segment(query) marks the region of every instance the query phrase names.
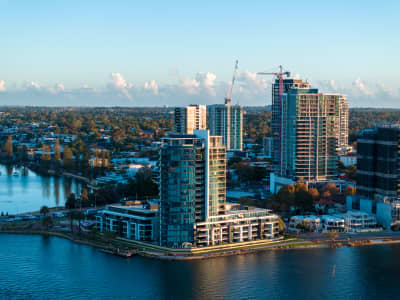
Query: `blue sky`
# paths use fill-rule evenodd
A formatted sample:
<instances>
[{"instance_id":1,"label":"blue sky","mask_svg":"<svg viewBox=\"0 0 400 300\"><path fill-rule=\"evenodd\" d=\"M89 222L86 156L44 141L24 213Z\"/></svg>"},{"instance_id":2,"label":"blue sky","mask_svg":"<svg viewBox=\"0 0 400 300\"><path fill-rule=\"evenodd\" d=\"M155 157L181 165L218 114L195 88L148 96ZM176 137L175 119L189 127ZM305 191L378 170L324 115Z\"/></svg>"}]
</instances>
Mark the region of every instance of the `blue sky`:
<instances>
[{"instance_id":1,"label":"blue sky","mask_svg":"<svg viewBox=\"0 0 400 300\"><path fill-rule=\"evenodd\" d=\"M220 102L232 74L234 60L239 59L239 80L233 94L241 104L262 105L269 101L271 78L257 78L254 72L274 69L281 64L301 78L307 79L320 89L347 93L352 106L373 105L379 101L379 105L399 108L400 48L400 1L394 1L151 1L36 1L0 0L0 106L14 99L17 104L78 105L144 105L181 104L197 101L204 103Z\"/></svg>"}]
</instances>

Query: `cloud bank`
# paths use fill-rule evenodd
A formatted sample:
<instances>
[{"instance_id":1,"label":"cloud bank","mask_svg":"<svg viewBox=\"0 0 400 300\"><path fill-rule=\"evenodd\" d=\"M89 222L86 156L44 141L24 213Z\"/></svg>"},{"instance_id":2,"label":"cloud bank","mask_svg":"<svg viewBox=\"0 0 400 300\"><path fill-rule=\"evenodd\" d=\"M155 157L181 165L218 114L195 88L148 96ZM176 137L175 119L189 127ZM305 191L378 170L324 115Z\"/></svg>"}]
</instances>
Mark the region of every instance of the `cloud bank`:
<instances>
[{"instance_id":1,"label":"cloud bank","mask_svg":"<svg viewBox=\"0 0 400 300\"><path fill-rule=\"evenodd\" d=\"M46 86L35 81L25 82L21 86L7 85L4 80L0 80L0 105L28 105L33 106L37 105L52 106L158 106L167 105L171 106L193 104L193 103L206 104L223 103L226 92L230 87L230 82L217 80L216 74L209 72L199 72L190 77L179 77L175 83L169 84L162 84L153 79L147 81L143 84L137 84L130 82L119 72L111 72L104 84L96 89L84 84L78 88L69 88L60 82L50 86ZM387 107L400 108L400 90L394 90L379 82L366 81L360 78L356 78L351 82L344 82L332 80L321 80L311 81L313 87L319 88L321 92L330 92L346 94L351 107ZM271 104L271 86L272 78L259 76L252 72L241 69L238 73L233 92L233 103L252 106L253 105L262 106ZM302 78L297 73L296 78Z\"/></svg>"}]
</instances>

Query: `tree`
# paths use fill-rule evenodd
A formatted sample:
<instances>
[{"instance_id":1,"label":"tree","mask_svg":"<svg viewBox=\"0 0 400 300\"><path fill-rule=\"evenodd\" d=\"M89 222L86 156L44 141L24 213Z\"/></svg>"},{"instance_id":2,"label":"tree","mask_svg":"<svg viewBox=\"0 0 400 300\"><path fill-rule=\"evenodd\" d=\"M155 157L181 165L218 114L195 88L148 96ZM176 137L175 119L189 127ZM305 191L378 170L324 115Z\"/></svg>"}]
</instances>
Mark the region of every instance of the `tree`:
<instances>
[{"instance_id":1,"label":"tree","mask_svg":"<svg viewBox=\"0 0 400 300\"><path fill-rule=\"evenodd\" d=\"M328 191L330 194L330 196L335 196L339 193L339 189L336 185L336 184L332 182L330 183L325 184L324 189L323 187L324 192Z\"/></svg>"},{"instance_id":2,"label":"tree","mask_svg":"<svg viewBox=\"0 0 400 300\"><path fill-rule=\"evenodd\" d=\"M331 197L331 194L329 190L325 190L324 192L323 190L321 197L326 199Z\"/></svg>"},{"instance_id":3,"label":"tree","mask_svg":"<svg viewBox=\"0 0 400 300\"><path fill-rule=\"evenodd\" d=\"M313 200L313 201L317 201L319 199L320 195L319 191L315 188L310 188L308 191L308 192L311 196Z\"/></svg>"},{"instance_id":4,"label":"tree","mask_svg":"<svg viewBox=\"0 0 400 300\"><path fill-rule=\"evenodd\" d=\"M46 161L50 161L51 157L50 151L50 147L47 145L43 144L42 147L42 151L41 160Z\"/></svg>"},{"instance_id":5,"label":"tree","mask_svg":"<svg viewBox=\"0 0 400 300\"><path fill-rule=\"evenodd\" d=\"M42 225L46 227L48 230L49 226L51 226L53 223L52 218L49 216L45 216L42 220Z\"/></svg>"},{"instance_id":6,"label":"tree","mask_svg":"<svg viewBox=\"0 0 400 300\"><path fill-rule=\"evenodd\" d=\"M309 192L303 189L300 189L295 192L295 207L303 211L308 211L313 209L313 201L312 197Z\"/></svg>"},{"instance_id":7,"label":"tree","mask_svg":"<svg viewBox=\"0 0 400 300\"><path fill-rule=\"evenodd\" d=\"M57 164L59 162L61 158L60 151L60 146L59 141L57 138L54 148L54 160Z\"/></svg>"},{"instance_id":8,"label":"tree","mask_svg":"<svg viewBox=\"0 0 400 300\"><path fill-rule=\"evenodd\" d=\"M72 157L73 155L71 149L67 146L65 146L63 152L63 166L66 168L71 168L72 164Z\"/></svg>"},{"instance_id":9,"label":"tree","mask_svg":"<svg viewBox=\"0 0 400 300\"><path fill-rule=\"evenodd\" d=\"M278 192L275 197L276 201L279 203L279 207L281 211L287 211L291 208L290 207L294 205L294 199L295 187L292 185L289 185L282 187Z\"/></svg>"},{"instance_id":10,"label":"tree","mask_svg":"<svg viewBox=\"0 0 400 300\"><path fill-rule=\"evenodd\" d=\"M346 187L344 191L344 193L346 196L351 195L355 195L356 193L356 188L350 185Z\"/></svg>"},{"instance_id":11,"label":"tree","mask_svg":"<svg viewBox=\"0 0 400 300\"><path fill-rule=\"evenodd\" d=\"M72 209L76 207L76 198L74 193L70 193L67 198L65 205L66 208L68 209Z\"/></svg>"},{"instance_id":12,"label":"tree","mask_svg":"<svg viewBox=\"0 0 400 300\"><path fill-rule=\"evenodd\" d=\"M140 198L147 197L153 197L157 195L158 195L158 186L154 181L152 177L152 169L148 168L142 168L136 173L135 178L135 180L131 181L129 185L129 192L132 196L136 196Z\"/></svg>"},{"instance_id":13,"label":"tree","mask_svg":"<svg viewBox=\"0 0 400 300\"><path fill-rule=\"evenodd\" d=\"M101 153L101 166L103 169L106 168L108 162L107 159L107 155L105 150L102 150Z\"/></svg>"},{"instance_id":14,"label":"tree","mask_svg":"<svg viewBox=\"0 0 400 300\"><path fill-rule=\"evenodd\" d=\"M12 158L13 156L13 152L12 137L10 136L9 135L5 144L4 149L8 157L8 158Z\"/></svg>"},{"instance_id":15,"label":"tree","mask_svg":"<svg viewBox=\"0 0 400 300\"><path fill-rule=\"evenodd\" d=\"M40 212L43 216L44 217L48 215L50 211L48 207L47 206L43 206L40 208Z\"/></svg>"},{"instance_id":16,"label":"tree","mask_svg":"<svg viewBox=\"0 0 400 300\"><path fill-rule=\"evenodd\" d=\"M83 188L81 192L80 198L81 202L81 206L83 202L84 203L86 204L83 206L87 206L88 204L89 199L88 194L88 192L86 188Z\"/></svg>"},{"instance_id":17,"label":"tree","mask_svg":"<svg viewBox=\"0 0 400 300\"><path fill-rule=\"evenodd\" d=\"M308 190L308 188L306 184L301 182L298 182L295 187L296 192L300 191L304 191L307 192Z\"/></svg>"}]
</instances>

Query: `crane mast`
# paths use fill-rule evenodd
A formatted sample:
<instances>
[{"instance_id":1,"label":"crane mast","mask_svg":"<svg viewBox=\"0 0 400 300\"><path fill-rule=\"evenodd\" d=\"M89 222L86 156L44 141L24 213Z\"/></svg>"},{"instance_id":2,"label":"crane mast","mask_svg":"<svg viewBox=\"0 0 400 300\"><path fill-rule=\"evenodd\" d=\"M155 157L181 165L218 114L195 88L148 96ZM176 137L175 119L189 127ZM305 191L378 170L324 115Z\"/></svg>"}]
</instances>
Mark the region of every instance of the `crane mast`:
<instances>
[{"instance_id":1,"label":"crane mast","mask_svg":"<svg viewBox=\"0 0 400 300\"><path fill-rule=\"evenodd\" d=\"M274 131L273 139L279 141L277 144L277 153L276 162L282 170L281 147L282 125L282 113L283 91L284 87L283 80L283 76L290 77L290 71L283 71L282 64L279 67L279 72L260 72L256 75L270 75L275 76L279 81L279 96L278 101L273 100L273 123L272 121L273 128L276 128L275 133Z\"/></svg>"},{"instance_id":2,"label":"crane mast","mask_svg":"<svg viewBox=\"0 0 400 300\"><path fill-rule=\"evenodd\" d=\"M232 80L231 84L227 91L225 99L225 104L229 104L232 100L232 95L234 83L236 79L236 77L238 66L238 60L236 60L235 63L235 65Z\"/></svg>"}]
</instances>

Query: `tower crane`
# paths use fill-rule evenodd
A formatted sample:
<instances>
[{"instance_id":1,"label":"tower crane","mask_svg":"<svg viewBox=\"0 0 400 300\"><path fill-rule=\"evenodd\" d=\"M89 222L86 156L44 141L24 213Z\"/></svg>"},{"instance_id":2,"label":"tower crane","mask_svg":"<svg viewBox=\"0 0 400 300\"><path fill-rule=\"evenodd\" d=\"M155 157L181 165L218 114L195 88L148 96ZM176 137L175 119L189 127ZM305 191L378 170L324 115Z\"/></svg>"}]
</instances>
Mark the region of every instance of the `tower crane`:
<instances>
[{"instance_id":1,"label":"tower crane","mask_svg":"<svg viewBox=\"0 0 400 300\"><path fill-rule=\"evenodd\" d=\"M272 128L274 143L277 146L274 146L274 150L276 150L276 159L275 163L279 165L279 169L282 169L281 148L282 124L282 111L283 91L284 87L283 82L283 76L290 77L290 71L283 71L282 64L279 67L279 72L260 72L256 74L261 75L271 75L276 76L279 81L279 97L277 102L273 96L272 103L272 115L273 113L272 122Z\"/></svg>"},{"instance_id":2,"label":"tower crane","mask_svg":"<svg viewBox=\"0 0 400 300\"><path fill-rule=\"evenodd\" d=\"M232 95L234 83L236 79L236 76L238 68L238 60L236 60L235 63L235 65L232 80L230 87L227 90L225 100L225 104L229 104L232 100Z\"/></svg>"},{"instance_id":3,"label":"tower crane","mask_svg":"<svg viewBox=\"0 0 400 300\"><path fill-rule=\"evenodd\" d=\"M271 73L263 72L258 72L257 75L270 75L277 76L277 77L279 80L279 97L280 101L282 101L283 91L283 77L284 75L288 77L290 77L290 72L288 71L283 72L283 68L281 64L279 67L280 71L278 72L269 72Z\"/></svg>"}]
</instances>

